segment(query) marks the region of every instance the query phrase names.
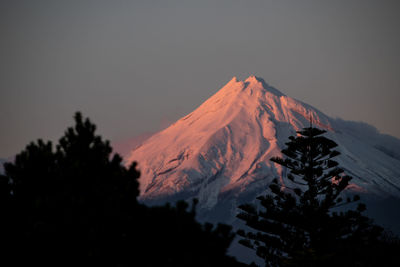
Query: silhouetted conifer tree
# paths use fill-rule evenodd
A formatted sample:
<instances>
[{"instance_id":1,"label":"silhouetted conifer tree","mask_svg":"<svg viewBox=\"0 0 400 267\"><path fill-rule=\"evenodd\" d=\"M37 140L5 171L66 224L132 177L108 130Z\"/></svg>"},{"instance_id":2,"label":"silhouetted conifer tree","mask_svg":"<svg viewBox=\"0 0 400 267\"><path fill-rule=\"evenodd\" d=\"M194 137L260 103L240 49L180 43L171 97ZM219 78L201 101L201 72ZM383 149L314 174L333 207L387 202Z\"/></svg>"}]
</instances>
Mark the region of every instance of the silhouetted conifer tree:
<instances>
[{"instance_id":1,"label":"silhouetted conifer tree","mask_svg":"<svg viewBox=\"0 0 400 267\"><path fill-rule=\"evenodd\" d=\"M88 119L84 120L79 112L75 116L75 127L68 128L54 152L51 143L40 140L36 143L29 144L26 149L16 156L15 162L4 164L7 177L11 182L10 187L12 194L13 214L12 212L14 234L11 241L18 244L18 249L11 252L16 254L14 259L20 259L19 254L41 261L57 265L63 262L77 259L90 260L94 259L105 261L113 259L118 254L128 229L127 220L137 206L138 186L137 180L139 173L135 168L135 163L128 170L123 166L121 157L116 154L111 156L112 149L108 142L103 140L95 134L96 127Z\"/></svg>"},{"instance_id":2,"label":"silhouetted conifer tree","mask_svg":"<svg viewBox=\"0 0 400 267\"><path fill-rule=\"evenodd\" d=\"M149 231L143 233L141 245L145 248L140 255L142 264L141 266L179 266L183 267L188 266L247 266L238 262L232 257L226 255L227 250L234 237L234 233L231 230L231 226L219 223L216 227L209 223L201 224L195 220L196 212L195 214L196 200L189 211L189 205L183 201L179 201L175 206L167 205L155 207L147 208L144 215L146 219L142 221L145 225L138 227Z\"/></svg>"},{"instance_id":3,"label":"silhouetted conifer tree","mask_svg":"<svg viewBox=\"0 0 400 267\"><path fill-rule=\"evenodd\" d=\"M281 150L285 158L274 157L270 160L284 167L288 170L285 184L280 184L276 178L269 187L272 194L258 197L262 210L251 204L245 204L238 207L242 211L236 216L245 222L253 231L238 230L238 234L244 238L239 243L255 250L257 255L263 259L267 266L331 266L336 264L350 266L366 262L361 254L371 248L370 244L378 244L383 229L372 224L371 220L361 214L365 209L365 205L359 203L356 210L338 212L336 208L348 203L360 200L358 196L343 200L341 194L348 185L352 177L343 175L343 171L333 159L341 153L333 149L338 145L333 141L321 135L326 132L310 126L298 132L297 136L291 136L286 149Z\"/></svg>"},{"instance_id":4,"label":"silhouetted conifer tree","mask_svg":"<svg viewBox=\"0 0 400 267\"><path fill-rule=\"evenodd\" d=\"M122 164L122 158L117 154L112 155L112 149L108 141L103 141L101 137L95 134L96 127L87 119L83 119L80 113L75 113L75 127L68 128L54 151L51 143L40 140L30 144L16 157L14 162L5 164L6 176L0 176L0 205L2 218L0 228L0 241L3 246L0 259L10 265L20 265L21 261L27 261L31 264L55 266L67 265L146 266L241 266L234 258L226 255L226 251L234 236L230 226L222 225L200 224L195 219L195 201L190 211L186 202L180 202L175 206L148 207L137 202L139 173L136 169L136 162L126 169Z\"/></svg>"}]
</instances>

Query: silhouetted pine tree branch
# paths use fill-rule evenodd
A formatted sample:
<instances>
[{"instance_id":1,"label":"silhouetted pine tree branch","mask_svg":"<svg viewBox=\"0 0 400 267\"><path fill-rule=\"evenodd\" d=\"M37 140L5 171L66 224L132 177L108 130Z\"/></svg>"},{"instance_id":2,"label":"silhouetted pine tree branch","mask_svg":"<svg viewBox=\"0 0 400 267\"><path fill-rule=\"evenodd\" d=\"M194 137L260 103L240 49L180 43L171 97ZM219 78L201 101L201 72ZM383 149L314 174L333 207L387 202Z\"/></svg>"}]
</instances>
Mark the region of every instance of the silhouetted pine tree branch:
<instances>
[{"instance_id":1,"label":"silhouetted pine tree branch","mask_svg":"<svg viewBox=\"0 0 400 267\"><path fill-rule=\"evenodd\" d=\"M262 209L250 204L240 205L237 217L245 223L249 231L240 230L236 233L242 237L240 244L255 250L257 256L261 257L267 266L370 266L378 263L362 253L373 251L374 245L385 245L392 248L400 248L395 242L388 243L382 238L384 229L373 224L371 220L361 214L365 209L365 204L359 204L356 210L350 210L343 212L335 212L331 209L359 201L359 196L355 196L344 201L340 196L348 185L351 177L343 174L343 171L333 159L340 154L335 148L338 144L322 135L326 132L316 128L310 127L299 131L297 137L291 136L286 148L281 151L285 158L274 157L270 160L290 170L286 177L286 183L300 186L294 188L285 184L279 184L278 179L274 179L269 188L271 193L257 198ZM381 257L380 262L390 263L387 258ZM378 251L382 257L384 251Z\"/></svg>"}]
</instances>

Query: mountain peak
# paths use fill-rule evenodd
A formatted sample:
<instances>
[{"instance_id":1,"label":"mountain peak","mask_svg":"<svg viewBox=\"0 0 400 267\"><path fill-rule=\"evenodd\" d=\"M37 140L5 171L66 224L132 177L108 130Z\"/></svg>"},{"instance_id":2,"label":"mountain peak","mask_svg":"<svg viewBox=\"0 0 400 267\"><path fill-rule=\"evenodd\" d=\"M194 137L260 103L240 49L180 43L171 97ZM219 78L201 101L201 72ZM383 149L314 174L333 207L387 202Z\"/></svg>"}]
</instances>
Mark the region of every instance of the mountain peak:
<instances>
[{"instance_id":1,"label":"mountain peak","mask_svg":"<svg viewBox=\"0 0 400 267\"><path fill-rule=\"evenodd\" d=\"M141 199L148 201L167 198L198 198L200 207L210 210L225 201L235 205L248 196L260 194L275 177L281 177L283 170L270 162L271 157L280 156L288 138L303 128L309 126L309 117L313 117L313 124L327 131L327 136L338 144L343 155L343 159L340 163L345 171L354 176L355 184L369 192L385 192L392 194L400 192L400 181L392 179L399 176L400 172L397 167L400 161L396 157L384 156L391 151L390 146L372 146L362 140L370 142L378 137L370 137L358 126L353 129L346 124L330 118L311 106L284 95L279 91L266 83L263 79L252 75L242 82L235 77L196 109L167 128L151 137L129 154L126 162L128 166L133 160L138 160L141 173L140 183ZM374 169L380 169L382 174L378 175Z\"/></svg>"},{"instance_id":2,"label":"mountain peak","mask_svg":"<svg viewBox=\"0 0 400 267\"><path fill-rule=\"evenodd\" d=\"M256 75L250 75L244 82L249 84L246 86L259 86L273 94L279 97L281 96L285 96L285 94L284 94L277 89L271 86L267 83L265 81L263 78L255 76Z\"/></svg>"},{"instance_id":3,"label":"mountain peak","mask_svg":"<svg viewBox=\"0 0 400 267\"><path fill-rule=\"evenodd\" d=\"M264 79L260 77L253 75L248 76L244 81L240 80L235 76L233 76L231 80L223 87L221 91L237 91L237 92L249 90L258 90L266 92L266 91L271 93L279 97L284 96L286 95L284 94L275 88L266 83Z\"/></svg>"},{"instance_id":4,"label":"mountain peak","mask_svg":"<svg viewBox=\"0 0 400 267\"><path fill-rule=\"evenodd\" d=\"M237 76L233 76L231 80L229 80L231 81L227 83L234 82L236 83L240 81L238 80Z\"/></svg>"},{"instance_id":5,"label":"mountain peak","mask_svg":"<svg viewBox=\"0 0 400 267\"><path fill-rule=\"evenodd\" d=\"M250 75L245 81L245 82L254 83L260 83L264 81L263 79L258 77L254 75Z\"/></svg>"}]
</instances>

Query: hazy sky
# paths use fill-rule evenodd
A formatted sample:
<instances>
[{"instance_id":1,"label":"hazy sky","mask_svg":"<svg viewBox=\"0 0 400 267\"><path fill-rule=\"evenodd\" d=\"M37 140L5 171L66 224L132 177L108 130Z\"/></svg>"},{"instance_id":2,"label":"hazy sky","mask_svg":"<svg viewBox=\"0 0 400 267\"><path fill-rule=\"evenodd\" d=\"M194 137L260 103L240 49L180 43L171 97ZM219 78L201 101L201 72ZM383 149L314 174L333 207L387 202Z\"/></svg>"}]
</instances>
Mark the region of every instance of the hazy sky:
<instances>
[{"instance_id":1,"label":"hazy sky","mask_svg":"<svg viewBox=\"0 0 400 267\"><path fill-rule=\"evenodd\" d=\"M148 1L77 1L1 0L0 8L0 157L8 157L22 150L27 143L38 138L57 140L68 126L73 125L72 117L75 111L81 111L95 122L102 136L115 142L127 140L144 132L157 130L193 110L234 76L244 79L251 73L261 77L270 84L286 94L316 107L330 116L366 122L375 126L382 132L400 137L400 15L400 1L368 0L302 1Z\"/></svg>"}]
</instances>

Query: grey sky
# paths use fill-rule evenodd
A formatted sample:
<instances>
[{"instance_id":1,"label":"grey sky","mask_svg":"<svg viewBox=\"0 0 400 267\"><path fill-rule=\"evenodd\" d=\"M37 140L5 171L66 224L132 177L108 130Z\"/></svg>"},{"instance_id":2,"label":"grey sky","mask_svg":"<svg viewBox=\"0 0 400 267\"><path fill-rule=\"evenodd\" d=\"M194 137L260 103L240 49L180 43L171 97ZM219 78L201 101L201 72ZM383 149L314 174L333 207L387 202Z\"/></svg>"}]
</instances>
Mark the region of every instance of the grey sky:
<instances>
[{"instance_id":1,"label":"grey sky","mask_svg":"<svg viewBox=\"0 0 400 267\"><path fill-rule=\"evenodd\" d=\"M262 77L270 84L286 94L316 107L331 116L366 122L375 126L382 132L400 137L399 115L400 85L400 1L350 1L144 1L28 1L2 0L0 6L0 157L7 157L20 151L29 142L38 138L57 140L71 124L74 111L80 110L97 124L101 135L115 142L128 139L144 132L157 130L194 109L234 76L245 79L250 73Z\"/></svg>"}]
</instances>

